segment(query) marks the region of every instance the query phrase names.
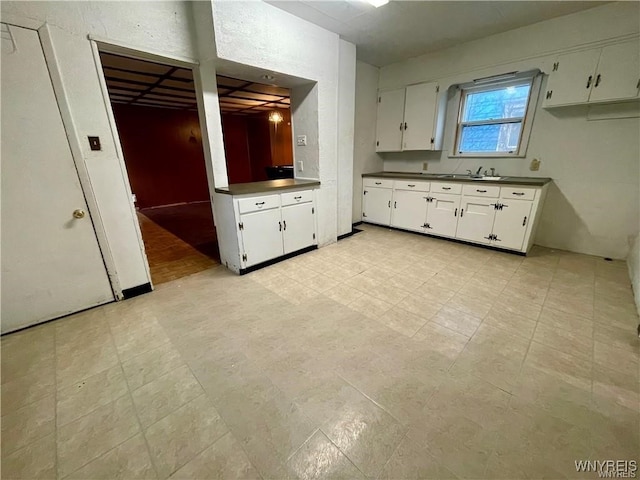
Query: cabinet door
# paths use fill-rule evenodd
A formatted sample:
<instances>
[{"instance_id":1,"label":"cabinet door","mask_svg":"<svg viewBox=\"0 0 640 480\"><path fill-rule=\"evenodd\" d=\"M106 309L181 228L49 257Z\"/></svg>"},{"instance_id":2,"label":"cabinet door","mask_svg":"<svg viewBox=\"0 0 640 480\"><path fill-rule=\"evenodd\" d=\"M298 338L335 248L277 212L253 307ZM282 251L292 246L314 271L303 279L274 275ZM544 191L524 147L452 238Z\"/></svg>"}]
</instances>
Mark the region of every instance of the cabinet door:
<instances>
[{"instance_id":1,"label":"cabinet door","mask_svg":"<svg viewBox=\"0 0 640 480\"><path fill-rule=\"evenodd\" d=\"M427 218L427 226L425 231L429 233L451 237L455 236L461 199L459 195L446 194L440 193L433 193L429 196L433 199L428 203Z\"/></svg>"},{"instance_id":2,"label":"cabinet door","mask_svg":"<svg viewBox=\"0 0 640 480\"><path fill-rule=\"evenodd\" d=\"M313 203L308 202L306 203L282 207L281 213L282 217L283 227L284 253L286 254L297 251L315 244L315 224L313 210Z\"/></svg>"},{"instance_id":3,"label":"cabinet door","mask_svg":"<svg viewBox=\"0 0 640 480\"><path fill-rule=\"evenodd\" d=\"M245 268L277 257L283 255L283 243L280 208L273 209L245 214L240 216L240 220L243 226L242 230L243 252L246 257Z\"/></svg>"},{"instance_id":4,"label":"cabinet door","mask_svg":"<svg viewBox=\"0 0 640 480\"><path fill-rule=\"evenodd\" d=\"M378 98L379 98L377 113L377 134L376 151L383 152L402 151L402 128L404 120L405 92L405 88L395 90L379 92Z\"/></svg>"},{"instance_id":5,"label":"cabinet door","mask_svg":"<svg viewBox=\"0 0 640 480\"><path fill-rule=\"evenodd\" d=\"M427 202L426 198L428 194L424 192L401 190L393 190L393 203L391 225L398 228L415 231L423 232L427 210Z\"/></svg>"},{"instance_id":6,"label":"cabinet door","mask_svg":"<svg viewBox=\"0 0 640 480\"><path fill-rule=\"evenodd\" d=\"M493 199L477 197L463 197L461 203L456 233L457 238L483 244L490 244L489 236L492 232L493 223L496 211L495 204L499 199Z\"/></svg>"},{"instance_id":7,"label":"cabinet door","mask_svg":"<svg viewBox=\"0 0 640 480\"><path fill-rule=\"evenodd\" d=\"M544 97L543 107L547 107L586 103L595 80L595 72L601 49L592 49L579 52L558 56L556 69L550 73Z\"/></svg>"},{"instance_id":8,"label":"cabinet door","mask_svg":"<svg viewBox=\"0 0 640 480\"><path fill-rule=\"evenodd\" d=\"M530 220L530 214L533 202L524 200L508 200L506 201L500 201L503 207L495 212L495 221L493 227L493 234L496 236L492 243L498 247L522 250L523 242Z\"/></svg>"},{"instance_id":9,"label":"cabinet door","mask_svg":"<svg viewBox=\"0 0 640 480\"><path fill-rule=\"evenodd\" d=\"M601 54L589 102L597 102L633 99L638 97L640 82L640 46L637 39L633 41L604 47Z\"/></svg>"},{"instance_id":10,"label":"cabinet door","mask_svg":"<svg viewBox=\"0 0 640 480\"><path fill-rule=\"evenodd\" d=\"M406 94L404 114L403 150L432 150L434 147L434 133L437 98L437 83L425 83L423 84L413 85L406 88Z\"/></svg>"},{"instance_id":11,"label":"cabinet door","mask_svg":"<svg viewBox=\"0 0 640 480\"><path fill-rule=\"evenodd\" d=\"M392 189L388 188L366 187L363 191L363 221L371 223L386 225L390 225Z\"/></svg>"}]
</instances>

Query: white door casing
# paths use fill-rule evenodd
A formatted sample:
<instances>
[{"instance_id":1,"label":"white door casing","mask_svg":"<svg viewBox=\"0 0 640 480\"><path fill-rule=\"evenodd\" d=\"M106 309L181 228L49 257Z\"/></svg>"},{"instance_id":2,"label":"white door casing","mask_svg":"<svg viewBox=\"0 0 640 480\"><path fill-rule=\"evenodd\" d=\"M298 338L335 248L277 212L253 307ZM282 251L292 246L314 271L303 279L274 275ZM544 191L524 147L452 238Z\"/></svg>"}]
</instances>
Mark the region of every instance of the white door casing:
<instances>
[{"instance_id":1,"label":"white door casing","mask_svg":"<svg viewBox=\"0 0 640 480\"><path fill-rule=\"evenodd\" d=\"M37 31L13 26L3 26L1 94L3 99L1 115L2 131L2 333L7 332L111 301L114 297L70 149ZM74 218L74 211L83 218Z\"/></svg>"}]
</instances>

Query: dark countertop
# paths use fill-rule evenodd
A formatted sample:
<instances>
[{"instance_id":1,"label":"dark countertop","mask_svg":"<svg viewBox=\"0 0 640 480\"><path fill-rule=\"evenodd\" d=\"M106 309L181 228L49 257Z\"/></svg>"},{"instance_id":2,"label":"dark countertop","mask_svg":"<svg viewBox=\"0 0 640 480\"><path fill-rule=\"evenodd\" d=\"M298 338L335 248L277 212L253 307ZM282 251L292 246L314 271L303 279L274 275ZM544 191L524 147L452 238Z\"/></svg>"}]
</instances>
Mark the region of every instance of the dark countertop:
<instances>
[{"instance_id":1,"label":"dark countertop","mask_svg":"<svg viewBox=\"0 0 640 480\"><path fill-rule=\"evenodd\" d=\"M362 174L362 178L369 177L373 177L395 179L403 179L450 182L479 183L501 184L508 185L517 185L542 186L552 181L552 179L547 177L528 177L506 176L499 180L483 180L473 179L465 176L453 178L442 178L442 174L428 174L401 172L377 172L373 173Z\"/></svg>"},{"instance_id":2,"label":"dark countertop","mask_svg":"<svg viewBox=\"0 0 640 480\"><path fill-rule=\"evenodd\" d=\"M227 187L221 188L216 188L214 192L218 193L232 195L239 195L261 193L267 193L280 190L284 190L297 189L303 187L316 187L320 185L320 181L314 180L305 180L286 178L288 179L282 179L254 182L246 183L232 184Z\"/></svg>"}]
</instances>

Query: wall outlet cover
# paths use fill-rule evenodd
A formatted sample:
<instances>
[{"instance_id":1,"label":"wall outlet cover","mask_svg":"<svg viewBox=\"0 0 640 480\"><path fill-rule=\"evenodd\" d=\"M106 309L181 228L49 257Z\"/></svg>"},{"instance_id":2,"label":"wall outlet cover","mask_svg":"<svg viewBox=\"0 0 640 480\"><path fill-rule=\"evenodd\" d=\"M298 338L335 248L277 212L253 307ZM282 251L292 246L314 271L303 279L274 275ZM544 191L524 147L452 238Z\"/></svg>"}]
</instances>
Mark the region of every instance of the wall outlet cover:
<instances>
[{"instance_id":1,"label":"wall outlet cover","mask_svg":"<svg viewBox=\"0 0 640 480\"><path fill-rule=\"evenodd\" d=\"M306 146L307 144L307 136L305 135L299 135L296 137L297 141L297 146Z\"/></svg>"},{"instance_id":2,"label":"wall outlet cover","mask_svg":"<svg viewBox=\"0 0 640 480\"><path fill-rule=\"evenodd\" d=\"M531 161L530 166L530 171L539 171L541 161L535 158Z\"/></svg>"},{"instance_id":3,"label":"wall outlet cover","mask_svg":"<svg viewBox=\"0 0 640 480\"><path fill-rule=\"evenodd\" d=\"M423 171L427 171L428 169L428 162L423 162L423 166L422 169Z\"/></svg>"}]
</instances>

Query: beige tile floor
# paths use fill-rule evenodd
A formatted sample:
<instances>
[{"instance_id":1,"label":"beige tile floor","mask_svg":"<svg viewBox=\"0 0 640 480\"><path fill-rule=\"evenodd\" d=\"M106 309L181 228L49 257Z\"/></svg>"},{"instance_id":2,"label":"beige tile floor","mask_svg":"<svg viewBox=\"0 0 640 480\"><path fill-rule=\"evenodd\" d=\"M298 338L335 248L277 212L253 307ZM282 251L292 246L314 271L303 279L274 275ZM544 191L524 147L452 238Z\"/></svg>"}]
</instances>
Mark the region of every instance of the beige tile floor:
<instances>
[{"instance_id":1,"label":"beige tile floor","mask_svg":"<svg viewBox=\"0 0 640 480\"><path fill-rule=\"evenodd\" d=\"M528 258L367 226L364 233L240 278L219 267L159 286L153 293L66 318L2 338L2 477L95 479L181 478L586 478L575 471L574 460L637 460L640 450L639 343L635 333L637 319L624 263L536 247Z\"/></svg>"}]
</instances>

